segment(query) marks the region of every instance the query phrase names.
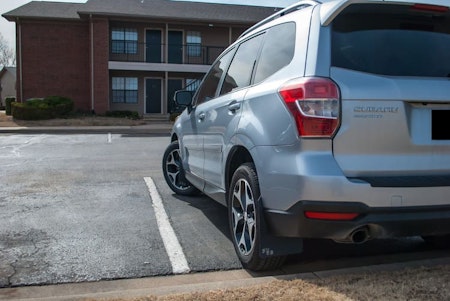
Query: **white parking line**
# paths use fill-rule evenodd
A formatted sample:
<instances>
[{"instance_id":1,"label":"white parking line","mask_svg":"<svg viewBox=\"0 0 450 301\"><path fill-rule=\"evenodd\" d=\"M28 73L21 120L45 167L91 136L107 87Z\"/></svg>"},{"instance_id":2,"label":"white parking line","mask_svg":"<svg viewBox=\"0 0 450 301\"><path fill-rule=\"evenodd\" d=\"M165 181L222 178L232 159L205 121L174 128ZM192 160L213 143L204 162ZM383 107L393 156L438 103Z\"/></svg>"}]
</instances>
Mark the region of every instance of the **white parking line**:
<instances>
[{"instance_id":1,"label":"white parking line","mask_svg":"<svg viewBox=\"0 0 450 301\"><path fill-rule=\"evenodd\" d=\"M191 271L190 270L185 256L181 246L170 223L169 219L163 205L161 198L151 177L145 177L144 180L149 190L151 196L152 202L156 217L159 230L161 236L167 253L171 262L173 274L177 274L187 273Z\"/></svg>"}]
</instances>

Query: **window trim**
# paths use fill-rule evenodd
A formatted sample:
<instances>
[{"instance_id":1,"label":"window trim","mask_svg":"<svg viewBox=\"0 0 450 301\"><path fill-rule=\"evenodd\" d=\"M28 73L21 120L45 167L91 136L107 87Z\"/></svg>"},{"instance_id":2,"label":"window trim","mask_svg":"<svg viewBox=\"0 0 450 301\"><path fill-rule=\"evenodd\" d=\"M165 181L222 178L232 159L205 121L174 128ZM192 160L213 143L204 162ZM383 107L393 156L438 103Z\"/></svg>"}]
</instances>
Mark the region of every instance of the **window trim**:
<instances>
[{"instance_id":1,"label":"window trim","mask_svg":"<svg viewBox=\"0 0 450 301\"><path fill-rule=\"evenodd\" d=\"M111 77L111 102L115 104L137 104L139 101L139 78L137 77L133 77L113 76L115 77ZM114 86L115 79L122 80L123 85L122 89L115 89ZM127 80L135 80L136 82L136 89L133 89L127 87ZM116 93L119 92L123 93L121 97L121 101L115 101L116 96L114 94ZM131 97L130 92L135 92L136 94ZM133 98L129 101L128 98ZM133 84L133 88L134 88L134 83L131 84Z\"/></svg>"},{"instance_id":2,"label":"window trim","mask_svg":"<svg viewBox=\"0 0 450 301\"><path fill-rule=\"evenodd\" d=\"M199 31L187 31L186 34L186 38L187 56L190 57L196 57L194 58L202 57L202 39L201 32ZM198 38L200 42L194 42L190 41L189 42L190 38Z\"/></svg>"},{"instance_id":3,"label":"window trim","mask_svg":"<svg viewBox=\"0 0 450 301\"><path fill-rule=\"evenodd\" d=\"M113 27L111 30L111 53L114 54L138 54L138 43L139 37L138 30L135 28L117 27ZM115 32L123 35L123 39L114 39L114 36L113 38ZM128 38L127 40L127 33L130 34L136 35L136 39L132 39ZM114 44L116 43L122 43L121 48L117 49L115 49Z\"/></svg>"}]
</instances>

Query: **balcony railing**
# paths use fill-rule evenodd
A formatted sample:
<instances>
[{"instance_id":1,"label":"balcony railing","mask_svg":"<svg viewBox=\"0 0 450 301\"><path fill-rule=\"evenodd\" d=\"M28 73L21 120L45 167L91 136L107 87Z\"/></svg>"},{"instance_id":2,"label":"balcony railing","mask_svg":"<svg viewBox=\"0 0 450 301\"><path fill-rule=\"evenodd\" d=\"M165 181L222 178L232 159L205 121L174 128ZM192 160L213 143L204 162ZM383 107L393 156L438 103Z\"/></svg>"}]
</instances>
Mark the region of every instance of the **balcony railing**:
<instances>
[{"instance_id":1,"label":"balcony railing","mask_svg":"<svg viewBox=\"0 0 450 301\"><path fill-rule=\"evenodd\" d=\"M112 41L110 47L110 61L131 62L163 63L176 64L188 64L211 65L217 57L221 54L225 47L213 46L208 46L197 44L174 45L160 44L151 44L131 42L124 42Z\"/></svg>"}]
</instances>

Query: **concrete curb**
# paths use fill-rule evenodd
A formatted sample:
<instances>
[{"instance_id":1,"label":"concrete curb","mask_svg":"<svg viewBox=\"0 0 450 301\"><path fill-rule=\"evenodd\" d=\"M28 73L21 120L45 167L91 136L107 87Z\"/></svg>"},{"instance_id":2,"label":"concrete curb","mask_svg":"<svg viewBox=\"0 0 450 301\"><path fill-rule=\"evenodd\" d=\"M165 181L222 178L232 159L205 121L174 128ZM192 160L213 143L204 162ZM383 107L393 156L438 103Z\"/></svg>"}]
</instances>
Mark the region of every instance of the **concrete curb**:
<instances>
[{"instance_id":1,"label":"concrete curb","mask_svg":"<svg viewBox=\"0 0 450 301\"><path fill-rule=\"evenodd\" d=\"M172 123L166 122L168 123L159 123L135 126L65 126L43 127L0 127L0 134L101 134L105 133L118 134L129 134L150 135L169 136L172 128Z\"/></svg>"},{"instance_id":2,"label":"concrete curb","mask_svg":"<svg viewBox=\"0 0 450 301\"><path fill-rule=\"evenodd\" d=\"M409 268L429 267L450 264L450 257L437 258L399 263L382 264L378 265L331 270L289 274L271 275L267 276L250 273L244 270L221 271L170 276L161 276L148 278L105 281L86 283L62 284L56 285L9 288L0 289L0 300L25 300L29 301L52 300L79 300L109 298L133 298L149 296L162 296L166 295L231 289L264 284L277 280L310 279L317 279L348 274L354 274L371 273L385 271L397 271Z\"/></svg>"}]
</instances>

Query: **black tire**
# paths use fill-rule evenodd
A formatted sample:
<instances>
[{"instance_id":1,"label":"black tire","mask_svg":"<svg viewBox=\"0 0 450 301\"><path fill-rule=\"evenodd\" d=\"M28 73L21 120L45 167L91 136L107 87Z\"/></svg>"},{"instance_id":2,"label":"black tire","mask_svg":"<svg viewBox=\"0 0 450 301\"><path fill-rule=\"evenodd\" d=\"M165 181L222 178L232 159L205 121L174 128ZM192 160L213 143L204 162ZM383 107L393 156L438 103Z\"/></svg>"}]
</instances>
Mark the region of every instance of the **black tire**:
<instances>
[{"instance_id":1,"label":"black tire","mask_svg":"<svg viewBox=\"0 0 450 301\"><path fill-rule=\"evenodd\" d=\"M448 235L434 236L424 236L422 237L426 243L438 248L449 248L450 246L450 234L446 234Z\"/></svg>"},{"instance_id":2,"label":"black tire","mask_svg":"<svg viewBox=\"0 0 450 301\"><path fill-rule=\"evenodd\" d=\"M176 194L188 196L198 194L199 190L195 187L185 178L185 173L181 161L178 141L174 141L167 147L164 153L162 162L162 166L164 177L168 185Z\"/></svg>"},{"instance_id":3,"label":"black tire","mask_svg":"<svg viewBox=\"0 0 450 301\"><path fill-rule=\"evenodd\" d=\"M260 257L260 235L264 235L261 230L260 225L263 217L257 212L262 212L260 206L260 192L258 178L254 164L250 163L245 163L238 168L233 175L228 195L228 206L229 224L232 241L236 252L244 268L254 271L271 270L279 268L284 262L286 256Z\"/></svg>"}]
</instances>

